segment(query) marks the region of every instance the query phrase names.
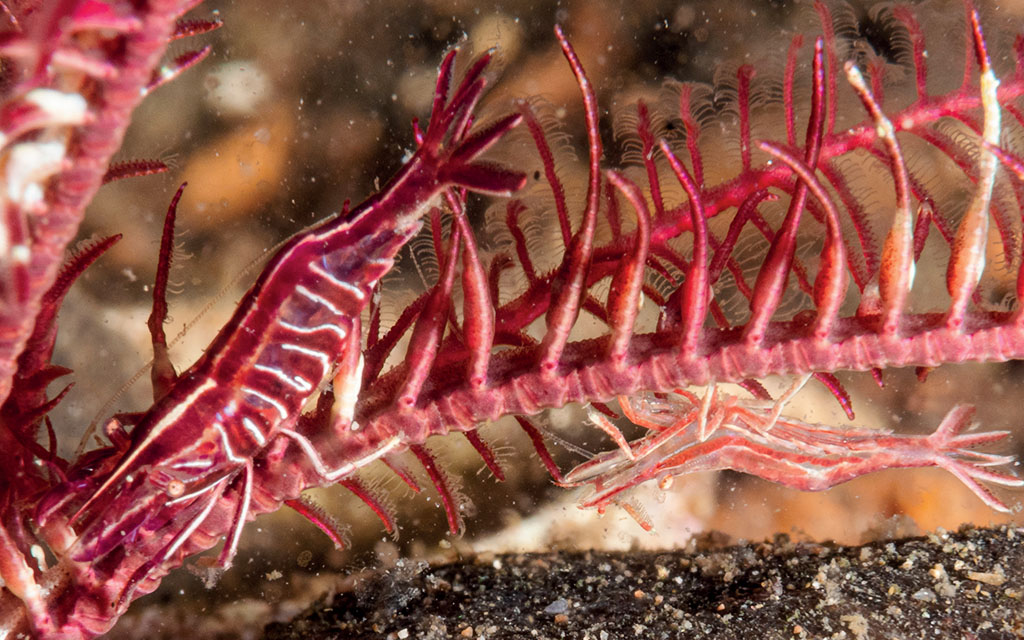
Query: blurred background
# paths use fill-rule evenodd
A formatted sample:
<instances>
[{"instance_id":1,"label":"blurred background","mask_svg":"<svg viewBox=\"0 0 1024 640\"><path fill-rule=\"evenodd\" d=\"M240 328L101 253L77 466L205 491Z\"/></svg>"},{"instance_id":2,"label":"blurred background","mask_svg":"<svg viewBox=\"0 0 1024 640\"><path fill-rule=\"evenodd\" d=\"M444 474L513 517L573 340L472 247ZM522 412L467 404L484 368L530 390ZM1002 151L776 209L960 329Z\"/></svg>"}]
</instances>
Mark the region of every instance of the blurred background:
<instances>
[{"instance_id":1,"label":"blurred background","mask_svg":"<svg viewBox=\"0 0 1024 640\"><path fill-rule=\"evenodd\" d=\"M179 212L169 337L184 333L171 351L180 371L195 360L227 318L277 243L339 209L347 198L357 204L387 180L413 148L411 119L427 115L438 63L446 50L456 44L477 52L496 46L500 72L483 110L493 115L506 110L513 98L535 97L548 104L559 133L582 161L559 167L568 183L583 169L585 135L577 88L553 37L552 25L562 23L600 95L608 167L622 162L624 139L613 134L613 114L640 93L656 91L669 79L713 84L743 63L779 78L792 35L821 33L811 2L747 0L725 3L652 0L463 2L450 0L281 2L204 2L193 15L222 18L226 26L212 34L174 43L168 57L210 43L212 56L148 98L137 113L120 159L157 158L172 166L169 174L106 185L90 209L81 237L122 233L125 238L81 278L64 305L57 363L74 368L76 388L52 416L70 450L91 422L151 404L148 374L128 385L151 357L146 324L163 215L180 182L189 182ZM573 494L554 487L523 434L497 424L484 431L506 466L509 482L497 484L462 438L429 443L474 506L464 537L450 537L436 499L414 495L382 470L379 481L397 504L401 535L394 541L362 502L341 491L316 492L318 501L350 528L352 547L339 551L314 527L286 509L247 526L236 566L210 591L184 570L174 573L159 592L139 601L113 635L174 635L200 617L208 636L252 632L271 617L284 618L342 578L404 558L448 558L476 553L563 548L658 548L684 545L693 535L715 530L735 539L758 540L780 531L796 537L852 544L881 537L1005 521L944 472L934 470L881 472L821 493L800 493L732 472L679 478L668 494L646 486L637 494L656 530L646 534L626 513L611 508L604 518L576 509ZM975 403L982 428L1022 431L1019 407L1024 394L1024 366L1013 364L944 366L919 383L913 370L887 371L883 390L866 373L839 376L853 395L858 424L921 433L930 432L956 403ZM963 71L962 4L949 2L913 5L929 44L930 88L958 83ZM901 45L871 4L834 5L855 55L897 64ZM1012 70L1012 39L1022 24L1020 2L979 7L997 70ZM609 449L577 407L545 415L546 429L596 449ZM844 422L840 408L820 386L810 384L787 413L814 422ZM582 461L578 455L559 450L563 471ZM1019 513L1022 494L1001 493ZM1020 434L1004 449L1024 453ZM864 119L860 111L843 116L852 124ZM771 389L784 389L788 381L768 380ZM737 170L724 164L714 169L726 176Z\"/></svg>"}]
</instances>

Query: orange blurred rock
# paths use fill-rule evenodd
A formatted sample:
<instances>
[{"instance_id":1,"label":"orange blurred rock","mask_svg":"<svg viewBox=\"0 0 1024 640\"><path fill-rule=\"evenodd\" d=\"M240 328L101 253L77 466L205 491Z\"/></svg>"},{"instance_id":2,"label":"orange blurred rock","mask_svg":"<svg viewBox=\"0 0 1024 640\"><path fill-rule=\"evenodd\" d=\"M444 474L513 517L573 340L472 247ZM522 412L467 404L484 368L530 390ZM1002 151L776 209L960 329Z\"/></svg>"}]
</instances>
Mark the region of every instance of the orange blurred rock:
<instances>
[{"instance_id":1,"label":"orange blurred rock","mask_svg":"<svg viewBox=\"0 0 1024 640\"><path fill-rule=\"evenodd\" d=\"M795 534L798 538L820 541L831 540L843 544L855 544L895 535L917 535L940 527L953 530L966 523L982 526L1007 522L1015 519L992 511L951 474L937 468L887 471L856 479L827 491L808 493L790 489L754 478L743 479L720 503L718 510L709 522L709 529L723 532L735 538L754 540L766 539L777 533Z\"/></svg>"},{"instance_id":2,"label":"orange blurred rock","mask_svg":"<svg viewBox=\"0 0 1024 640\"><path fill-rule=\"evenodd\" d=\"M209 142L188 158L182 177L190 184L183 195L181 207L199 213L193 220L196 226L214 226L236 218L247 217L256 209L264 205L278 192L293 137L294 121L283 109L267 113L258 123L236 129Z\"/></svg>"}]
</instances>

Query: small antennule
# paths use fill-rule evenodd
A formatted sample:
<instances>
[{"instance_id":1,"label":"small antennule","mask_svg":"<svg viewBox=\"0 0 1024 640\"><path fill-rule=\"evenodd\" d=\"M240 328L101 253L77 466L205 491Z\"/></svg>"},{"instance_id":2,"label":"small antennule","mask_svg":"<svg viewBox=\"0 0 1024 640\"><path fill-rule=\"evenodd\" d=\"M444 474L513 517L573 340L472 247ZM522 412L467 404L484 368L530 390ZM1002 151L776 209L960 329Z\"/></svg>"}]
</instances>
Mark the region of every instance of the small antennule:
<instances>
[{"instance_id":1,"label":"small antennule","mask_svg":"<svg viewBox=\"0 0 1024 640\"><path fill-rule=\"evenodd\" d=\"M167 301L167 292L174 248L174 231L178 204L188 183L182 183L173 197L167 211L161 238L156 275L153 290L153 299L152 310L147 322L153 348L153 363L151 374L154 401L160 400L169 390L177 379L177 373L170 359L166 337L163 326L167 319L168 310Z\"/></svg>"},{"instance_id":2,"label":"small antennule","mask_svg":"<svg viewBox=\"0 0 1024 640\"><path fill-rule=\"evenodd\" d=\"M347 548L351 546L347 527L342 526L335 517L330 514L319 504L307 495L302 495L298 498L284 503L308 520L327 535L334 544L336 549Z\"/></svg>"},{"instance_id":3,"label":"small antennule","mask_svg":"<svg viewBox=\"0 0 1024 640\"><path fill-rule=\"evenodd\" d=\"M153 175L167 172L169 168L164 162L157 160L134 160L132 161L111 163L108 168L102 179L103 184L123 179Z\"/></svg>"},{"instance_id":4,"label":"small antennule","mask_svg":"<svg viewBox=\"0 0 1024 640\"><path fill-rule=\"evenodd\" d=\"M495 478L499 481L505 481L505 474L498 461L492 448L482 437L477 430L463 432L467 439L484 461L485 464Z\"/></svg>"},{"instance_id":5,"label":"small antennule","mask_svg":"<svg viewBox=\"0 0 1024 640\"><path fill-rule=\"evenodd\" d=\"M399 532L396 522L394 505L388 498L386 492L377 487L376 488L368 486L358 478L353 476L343 480L339 483L365 503L376 514L383 524L387 533L391 535L393 539L397 541Z\"/></svg>"},{"instance_id":6,"label":"small antennule","mask_svg":"<svg viewBox=\"0 0 1024 640\"><path fill-rule=\"evenodd\" d=\"M422 465L439 494L445 511L451 535L461 536L465 529L462 513L470 501L461 492L454 480L437 462L425 445L414 445L409 447Z\"/></svg>"},{"instance_id":7,"label":"small antennule","mask_svg":"<svg viewBox=\"0 0 1024 640\"><path fill-rule=\"evenodd\" d=\"M144 96L173 80L189 69L198 64L212 52L212 46L208 45L199 49L187 52L180 55L167 64L155 70L152 77L143 92Z\"/></svg>"}]
</instances>

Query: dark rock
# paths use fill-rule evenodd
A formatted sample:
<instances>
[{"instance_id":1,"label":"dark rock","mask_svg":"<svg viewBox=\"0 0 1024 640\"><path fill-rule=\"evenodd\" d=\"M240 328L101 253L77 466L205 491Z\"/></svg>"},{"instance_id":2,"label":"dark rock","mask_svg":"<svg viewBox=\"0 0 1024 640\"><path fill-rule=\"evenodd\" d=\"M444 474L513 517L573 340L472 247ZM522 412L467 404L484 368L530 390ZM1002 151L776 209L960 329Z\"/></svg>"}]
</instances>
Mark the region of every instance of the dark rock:
<instances>
[{"instance_id":1,"label":"dark rock","mask_svg":"<svg viewBox=\"0 0 1024 640\"><path fill-rule=\"evenodd\" d=\"M871 543L857 547L791 541L783 535L768 543L727 546L711 542L685 550L654 553L564 552L489 556L440 566L401 567L369 576L350 592L335 594L290 622L269 625L266 640L305 638L576 638L703 638L757 640L776 638L971 638L990 640L1024 638L1024 530L1006 527L987 529L965 528L956 533L939 532L925 537Z\"/></svg>"}]
</instances>

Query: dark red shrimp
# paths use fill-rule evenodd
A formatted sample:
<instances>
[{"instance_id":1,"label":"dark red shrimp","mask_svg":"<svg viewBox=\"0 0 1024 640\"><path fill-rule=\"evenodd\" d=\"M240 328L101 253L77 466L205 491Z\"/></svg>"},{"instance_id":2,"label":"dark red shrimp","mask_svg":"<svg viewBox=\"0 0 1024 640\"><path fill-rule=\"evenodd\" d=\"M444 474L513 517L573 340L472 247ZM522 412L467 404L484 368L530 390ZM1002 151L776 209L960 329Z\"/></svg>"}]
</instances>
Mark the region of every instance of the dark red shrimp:
<instances>
[{"instance_id":1,"label":"dark red shrimp","mask_svg":"<svg viewBox=\"0 0 1024 640\"><path fill-rule=\"evenodd\" d=\"M455 57L453 50L442 63L429 125L418 151L382 191L355 208L293 237L272 259L202 358L183 373L133 430L131 444L113 472L71 519L84 524L73 554L81 562L99 558L143 530L153 531L182 512L195 513L150 565L160 565L197 529L229 485L240 482L237 513L221 562L229 564L248 511L253 482L252 459L282 433L298 442L325 483L334 481L382 455L399 443L397 438L386 440L365 458L331 470L324 465L306 437L293 429L301 410L325 379L333 374L336 398L332 429L348 429L361 370L359 317L376 283L391 268L395 255L420 227L420 217L438 194L450 186L503 195L522 187L524 175L474 160L521 120L518 114L507 116L476 133L468 134L474 108L484 89L489 53L475 61L450 99L448 93Z\"/></svg>"}]
</instances>

